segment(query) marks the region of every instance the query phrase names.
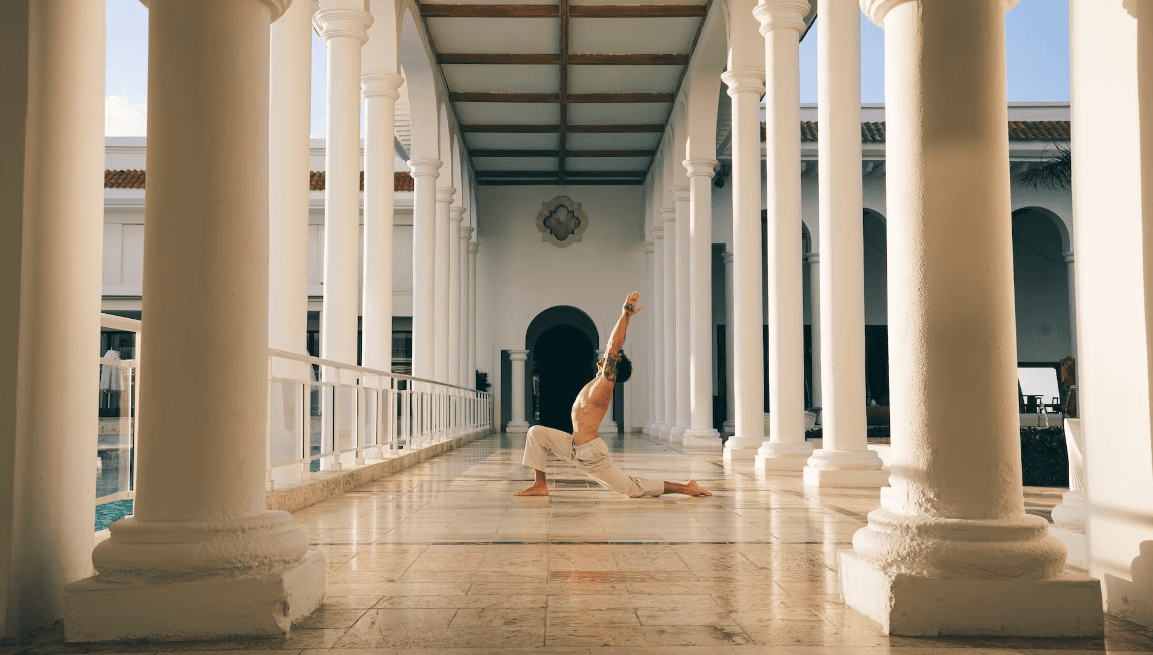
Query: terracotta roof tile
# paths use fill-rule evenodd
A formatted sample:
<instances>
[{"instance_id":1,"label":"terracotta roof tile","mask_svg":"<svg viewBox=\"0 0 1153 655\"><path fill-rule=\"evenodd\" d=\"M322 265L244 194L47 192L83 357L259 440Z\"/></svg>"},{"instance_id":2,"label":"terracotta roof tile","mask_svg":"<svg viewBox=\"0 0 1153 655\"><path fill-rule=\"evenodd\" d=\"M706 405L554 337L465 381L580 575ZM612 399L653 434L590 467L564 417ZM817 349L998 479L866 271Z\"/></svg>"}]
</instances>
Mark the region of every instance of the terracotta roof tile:
<instances>
[{"instance_id":1,"label":"terracotta roof tile","mask_svg":"<svg viewBox=\"0 0 1153 655\"><path fill-rule=\"evenodd\" d=\"M105 188L144 189L146 172L141 170L105 170ZM414 187L414 180L408 172L394 172L394 191L412 191ZM325 171L310 171L309 190L317 191L325 189ZM360 187L363 191L363 170L360 177Z\"/></svg>"}]
</instances>

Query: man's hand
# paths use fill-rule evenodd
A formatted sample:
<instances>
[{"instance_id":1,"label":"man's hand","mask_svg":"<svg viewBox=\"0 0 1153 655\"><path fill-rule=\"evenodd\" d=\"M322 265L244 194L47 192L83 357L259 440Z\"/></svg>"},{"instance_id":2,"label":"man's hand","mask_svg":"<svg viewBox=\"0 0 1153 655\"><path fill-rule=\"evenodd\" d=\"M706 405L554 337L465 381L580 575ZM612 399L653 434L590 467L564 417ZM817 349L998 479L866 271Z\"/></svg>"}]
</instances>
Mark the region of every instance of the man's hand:
<instances>
[{"instance_id":1,"label":"man's hand","mask_svg":"<svg viewBox=\"0 0 1153 655\"><path fill-rule=\"evenodd\" d=\"M623 307L623 312L625 316L630 317L630 318L644 308L638 304L640 296L639 292L634 291L628 295Z\"/></svg>"}]
</instances>

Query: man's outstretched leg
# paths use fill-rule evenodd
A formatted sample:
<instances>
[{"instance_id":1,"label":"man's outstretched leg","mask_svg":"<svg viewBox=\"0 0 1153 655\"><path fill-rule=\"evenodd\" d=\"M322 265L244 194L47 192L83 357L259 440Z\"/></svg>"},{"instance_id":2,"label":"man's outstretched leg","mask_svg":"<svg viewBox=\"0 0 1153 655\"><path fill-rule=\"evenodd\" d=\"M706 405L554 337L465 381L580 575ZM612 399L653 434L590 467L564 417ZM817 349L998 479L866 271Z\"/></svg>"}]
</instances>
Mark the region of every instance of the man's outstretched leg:
<instances>
[{"instance_id":1,"label":"man's outstretched leg","mask_svg":"<svg viewBox=\"0 0 1153 655\"><path fill-rule=\"evenodd\" d=\"M665 481L664 484L664 494L681 494L691 496L712 496L711 492L703 489L699 485L695 480L689 480L687 484L681 484Z\"/></svg>"},{"instance_id":2,"label":"man's outstretched leg","mask_svg":"<svg viewBox=\"0 0 1153 655\"><path fill-rule=\"evenodd\" d=\"M534 484L528 488L513 495L516 496L548 496L549 494L545 472L541 470L536 470L536 480Z\"/></svg>"}]
</instances>

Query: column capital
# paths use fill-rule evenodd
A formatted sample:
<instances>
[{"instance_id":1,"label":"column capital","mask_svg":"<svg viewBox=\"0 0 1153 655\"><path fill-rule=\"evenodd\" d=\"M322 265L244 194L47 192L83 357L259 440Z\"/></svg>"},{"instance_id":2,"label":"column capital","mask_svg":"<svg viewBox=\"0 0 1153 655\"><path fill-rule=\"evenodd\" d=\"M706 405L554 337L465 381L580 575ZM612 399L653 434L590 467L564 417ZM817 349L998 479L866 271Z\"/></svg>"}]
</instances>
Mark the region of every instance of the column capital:
<instances>
[{"instance_id":1,"label":"column capital","mask_svg":"<svg viewBox=\"0 0 1153 655\"><path fill-rule=\"evenodd\" d=\"M675 223L676 216L676 212L675 208L663 208L659 210L659 214L665 223Z\"/></svg>"},{"instance_id":2,"label":"column capital","mask_svg":"<svg viewBox=\"0 0 1153 655\"><path fill-rule=\"evenodd\" d=\"M760 23L760 34L765 35L775 30L791 29L799 33L805 29L804 17L810 12L811 8L808 0L762 0L753 10L753 14Z\"/></svg>"},{"instance_id":3,"label":"column capital","mask_svg":"<svg viewBox=\"0 0 1153 655\"><path fill-rule=\"evenodd\" d=\"M860 0L860 7L862 12L874 23L880 27L884 28L884 18L895 7L914 0ZM1002 0L1004 7L1003 11L1007 12L1015 6L1019 0Z\"/></svg>"},{"instance_id":4,"label":"column capital","mask_svg":"<svg viewBox=\"0 0 1153 655\"><path fill-rule=\"evenodd\" d=\"M527 360L528 350L509 350L510 360L514 362L523 362Z\"/></svg>"},{"instance_id":5,"label":"column capital","mask_svg":"<svg viewBox=\"0 0 1153 655\"><path fill-rule=\"evenodd\" d=\"M718 164L717 160L711 159L685 159L682 163L686 169L688 177L703 176L711 178L715 175L715 168Z\"/></svg>"},{"instance_id":6,"label":"column capital","mask_svg":"<svg viewBox=\"0 0 1153 655\"><path fill-rule=\"evenodd\" d=\"M376 97L388 97L395 100L400 98L399 89L404 81L403 76L387 71L364 72L361 76L361 98Z\"/></svg>"},{"instance_id":7,"label":"column capital","mask_svg":"<svg viewBox=\"0 0 1153 655\"><path fill-rule=\"evenodd\" d=\"M449 216L451 221L458 222L462 220L466 208L462 206L458 206L454 205L449 208Z\"/></svg>"},{"instance_id":8,"label":"column capital","mask_svg":"<svg viewBox=\"0 0 1153 655\"><path fill-rule=\"evenodd\" d=\"M815 251L804 253L804 260L809 264L819 264L820 259L819 252Z\"/></svg>"},{"instance_id":9,"label":"column capital","mask_svg":"<svg viewBox=\"0 0 1153 655\"><path fill-rule=\"evenodd\" d=\"M1074 264L1075 256L1074 251L1070 251L1066 252L1063 252L1062 255L1064 263L1069 264Z\"/></svg>"},{"instance_id":10,"label":"column capital","mask_svg":"<svg viewBox=\"0 0 1153 655\"><path fill-rule=\"evenodd\" d=\"M470 254L476 254L478 251L480 246L479 241L471 241L469 244L469 250Z\"/></svg>"},{"instance_id":11,"label":"column capital","mask_svg":"<svg viewBox=\"0 0 1153 655\"><path fill-rule=\"evenodd\" d=\"M731 265L734 261L734 256L732 251L725 250L722 254L722 258L725 265Z\"/></svg>"},{"instance_id":12,"label":"column capital","mask_svg":"<svg viewBox=\"0 0 1153 655\"><path fill-rule=\"evenodd\" d=\"M721 74L721 79L728 87L727 92L730 97L740 93L757 93L759 97L765 93L765 83L766 75L764 69L752 68L729 69Z\"/></svg>"},{"instance_id":13,"label":"column capital","mask_svg":"<svg viewBox=\"0 0 1153 655\"><path fill-rule=\"evenodd\" d=\"M690 200L690 187L686 186L679 186L671 188L673 201L686 201Z\"/></svg>"},{"instance_id":14,"label":"column capital","mask_svg":"<svg viewBox=\"0 0 1153 655\"><path fill-rule=\"evenodd\" d=\"M471 237L474 231L474 227L467 225L461 225L459 233L459 236L462 240L471 241Z\"/></svg>"},{"instance_id":15,"label":"column capital","mask_svg":"<svg viewBox=\"0 0 1153 655\"><path fill-rule=\"evenodd\" d=\"M644 244L644 252L646 255L655 253L655 245L654 241L646 241Z\"/></svg>"},{"instance_id":16,"label":"column capital","mask_svg":"<svg viewBox=\"0 0 1153 655\"><path fill-rule=\"evenodd\" d=\"M431 177L435 179L439 177L439 170L443 163L438 159L414 159L407 162L408 165L414 178L421 177Z\"/></svg>"},{"instance_id":17,"label":"column capital","mask_svg":"<svg viewBox=\"0 0 1153 655\"><path fill-rule=\"evenodd\" d=\"M368 41L368 29L373 23L373 15L360 9L346 7L331 7L318 10L314 16L314 21L318 27L318 33L327 45L333 37L353 37L359 39L361 46Z\"/></svg>"},{"instance_id":18,"label":"column capital","mask_svg":"<svg viewBox=\"0 0 1153 655\"><path fill-rule=\"evenodd\" d=\"M442 202L451 203L452 199L456 192L456 188L449 186L438 186L436 189L436 202Z\"/></svg>"}]
</instances>

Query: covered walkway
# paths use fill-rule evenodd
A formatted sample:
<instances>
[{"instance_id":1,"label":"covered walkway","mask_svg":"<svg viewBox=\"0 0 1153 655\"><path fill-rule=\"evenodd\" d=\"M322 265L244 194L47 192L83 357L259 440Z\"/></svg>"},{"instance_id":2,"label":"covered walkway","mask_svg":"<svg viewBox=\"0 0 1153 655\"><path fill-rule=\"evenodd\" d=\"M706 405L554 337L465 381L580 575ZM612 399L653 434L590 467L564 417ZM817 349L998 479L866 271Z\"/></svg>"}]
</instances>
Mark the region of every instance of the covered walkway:
<instances>
[{"instance_id":1,"label":"covered walkway","mask_svg":"<svg viewBox=\"0 0 1153 655\"><path fill-rule=\"evenodd\" d=\"M493 435L294 514L313 547L326 553L328 570L324 606L292 631L290 639L104 645L100 651L204 651L265 649L314 655L330 649L394 649L374 653L694 653L854 653L947 653L934 648L975 648L996 653L1070 651L1153 652L1153 632L1107 614L1105 639L911 638L885 636L877 624L844 606L837 595L836 550L850 547L852 536L879 502L878 490L805 488L799 472L759 476L746 467L725 467L719 456L691 455L642 435L608 439L617 461L626 471L678 481L694 478L716 493L710 498L627 499L591 485L573 468L558 461L549 472L553 495L547 498L513 498L512 493L530 483L530 471L520 465L524 436ZM1026 509L1043 515L1060 500L1059 490L1026 488ZM84 644L64 645L44 634L34 652L87 652Z\"/></svg>"}]
</instances>

